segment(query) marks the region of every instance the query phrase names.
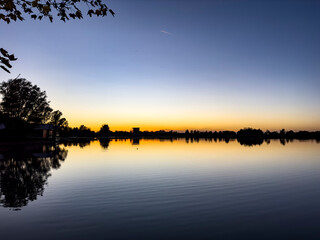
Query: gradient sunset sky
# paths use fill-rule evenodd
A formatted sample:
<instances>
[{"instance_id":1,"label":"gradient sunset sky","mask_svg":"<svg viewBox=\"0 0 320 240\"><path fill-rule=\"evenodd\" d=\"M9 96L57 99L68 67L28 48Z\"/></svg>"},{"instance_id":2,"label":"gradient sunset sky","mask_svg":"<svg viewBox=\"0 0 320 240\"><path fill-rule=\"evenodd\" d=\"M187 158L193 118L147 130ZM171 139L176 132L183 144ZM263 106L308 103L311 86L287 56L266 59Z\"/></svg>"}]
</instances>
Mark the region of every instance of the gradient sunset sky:
<instances>
[{"instance_id":1,"label":"gradient sunset sky","mask_svg":"<svg viewBox=\"0 0 320 240\"><path fill-rule=\"evenodd\" d=\"M94 18L86 17L82 20L74 20L64 23L56 18L52 24L49 20L37 21L29 20L7 24L0 22L1 47L15 54L20 59L14 65L11 75L0 70L0 80L4 81L20 75L46 91L52 107L61 110L72 127L83 124L97 131L103 123L109 124L111 130L129 130L134 126L139 126L143 130L171 129L176 130L194 129L205 130L237 130L243 127L253 127L265 130L293 129L320 130L320 0L268 0L264 1L256 0L201 0L197 1L181 0L110 0L105 3L116 12L116 17Z\"/></svg>"}]
</instances>

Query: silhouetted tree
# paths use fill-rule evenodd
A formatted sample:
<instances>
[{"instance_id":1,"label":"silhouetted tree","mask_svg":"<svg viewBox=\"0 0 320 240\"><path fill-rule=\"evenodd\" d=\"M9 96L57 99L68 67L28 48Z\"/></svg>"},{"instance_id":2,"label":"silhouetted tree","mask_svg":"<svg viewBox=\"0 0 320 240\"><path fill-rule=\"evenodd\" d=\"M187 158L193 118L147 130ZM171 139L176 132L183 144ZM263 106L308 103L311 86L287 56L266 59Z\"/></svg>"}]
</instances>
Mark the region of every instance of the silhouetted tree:
<instances>
[{"instance_id":1,"label":"silhouetted tree","mask_svg":"<svg viewBox=\"0 0 320 240\"><path fill-rule=\"evenodd\" d=\"M237 136L240 137L263 137L263 131L259 129L247 128L243 128L245 129L242 129L237 132Z\"/></svg>"},{"instance_id":2,"label":"silhouetted tree","mask_svg":"<svg viewBox=\"0 0 320 240\"><path fill-rule=\"evenodd\" d=\"M264 139L264 135L263 131L259 129L246 128L239 130L237 133L237 140L241 145L250 146L256 145L260 145L262 144Z\"/></svg>"},{"instance_id":3,"label":"silhouetted tree","mask_svg":"<svg viewBox=\"0 0 320 240\"><path fill-rule=\"evenodd\" d=\"M52 124L54 128L54 136L57 136L57 132L62 131L68 127L68 123L66 119L63 117L62 116L62 112L58 110L51 112L51 114L49 124Z\"/></svg>"},{"instance_id":4,"label":"silhouetted tree","mask_svg":"<svg viewBox=\"0 0 320 240\"><path fill-rule=\"evenodd\" d=\"M51 114L49 123L53 125L56 129L59 129L68 127L68 121L63 117L62 116L62 112L58 110L54 111Z\"/></svg>"},{"instance_id":5,"label":"silhouetted tree","mask_svg":"<svg viewBox=\"0 0 320 240\"><path fill-rule=\"evenodd\" d=\"M79 128L80 131L87 131L91 129L85 126L86 125L81 125Z\"/></svg>"},{"instance_id":6,"label":"silhouetted tree","mask_svg":"<svg viewBox=\"0 0 320 240\"><path fill-rule=\"evenodd\" d=\"M106 4L101 0L0 0L0 22L3 21L9 24L12 21L23 21L28 14L32 19L37 20L41 20L44 18L48 18L52 23L53 19L53 15L56 15L60 20L64 21L72 19L82 19L84 11L80 9L82 5L86 7L86 14L90 16L102 16L102 17L106 16L108 12L114 16L115 14L112 10L108 8ZM10 62L17 60L13 54L9 54L5 49L1 48L0 51L2 55L0 58L0 67L9 73L11 72L7 69L12 67Z\"/></svg>"},{"instance_id":7,"label":"silhouetted tree","mask_svg":"<svg viewBox=\"0 0 320 240\"><path fill-rule=\"evenodd\" d=\"M286 133L285 129L282 129L279 134L280 134L281 139L282 138L285 138ZM283 145L285 145L284 143Z\"/></svg>"},{"instance_id":8,"label":"silhouetted tree","mask_svg":"<svg viewBox=\"0 0 320 240\"><path fill-rule=\"evenodd\" d=\"M102 125L99 131L99 135L102 136L106 136L110 133L110 129L108 125L107 124L103 124L105 125Z\"/></svg>"},{"instance_id":9,"label":"silhouetted tree","mask_svg":"<svg viewBox=\"0 0 320 240\"><path fill-rule=\"evenodd\" d=\"M4 114L10 118L14 118L22 120L28 123L44 123L48 120L50 116L52 111L47 100L46 92L41 90L37 85L32 85L32 83L22 78L7 80L9 81L0 83L0 92L2 95L2 101L0 104L1 110Z\"/></svg>"},{"instance_id":10,"label":"silhouetted tree","mask_svg":"<svg viewBox=\"0 0 320 240\"><path fill-rule=\"evenodd\" d=\"M75 131L77 132L77 137L93 137L95 136L95 132L93 131L91 131L91 129L83 125L81 125L78 130L79 131Z\"/></svg>"}]
</instances>

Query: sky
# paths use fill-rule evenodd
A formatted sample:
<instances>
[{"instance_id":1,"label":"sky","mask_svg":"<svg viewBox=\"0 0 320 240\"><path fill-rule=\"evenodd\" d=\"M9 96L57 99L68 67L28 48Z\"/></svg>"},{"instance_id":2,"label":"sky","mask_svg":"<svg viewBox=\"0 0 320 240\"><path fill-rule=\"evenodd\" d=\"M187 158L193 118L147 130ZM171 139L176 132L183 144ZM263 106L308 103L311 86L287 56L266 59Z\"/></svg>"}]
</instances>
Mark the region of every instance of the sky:
<instances>
[{"instance_id":1,"label":"sky","mask_svg":"<svg viewBox=\"0 0 320 240\"><path fill-rule=\"evenodd\" d=\"M184 130L188 129L211 130L238 130L244 127L250 127L273 130L285 129L302 130L320 130L320 1L316 0L197 0L111 0L105 2L116 13L115 17L93 18L85 17L81 20L72 20L65 23L55 18L52 24L48 20L36 21L29 19L8 24L0 22L0 42L1 46L18 57L10 74L0 70L0 80L5 81L20 75L46 91L52 107L61 111L73 128L83 124L97 131L102 124L109 124L111 130L129 130L133 127L139 127L143 130Z\"/></svg>"}]
</instances>

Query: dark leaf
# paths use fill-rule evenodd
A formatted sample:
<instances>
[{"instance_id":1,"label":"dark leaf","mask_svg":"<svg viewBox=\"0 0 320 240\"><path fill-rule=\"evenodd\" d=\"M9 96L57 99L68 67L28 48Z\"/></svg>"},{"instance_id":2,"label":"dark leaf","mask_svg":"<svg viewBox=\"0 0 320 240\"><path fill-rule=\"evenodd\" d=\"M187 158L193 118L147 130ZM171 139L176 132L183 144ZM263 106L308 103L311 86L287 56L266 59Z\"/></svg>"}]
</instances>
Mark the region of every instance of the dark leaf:
<instances>
[{"instance_id":1,"label":"dark leaf","mask_svg":"<svg viewBox=\"0 0 320 240\"><path fill-rule=\"evenodd\" d=\"M91 9L90 9L87 14L91 17L93 16L91 15L95 12Z\"/></svg>"},{"instance_id":2,"label":"dark leaf","mask_svg":"<svg viewBox=\"0 0 320 240\"><path fill-rule=\"evenodd\" d=\"M3 66L0 66L2 69L9 73L11 72Z\"/></svg>"},{"instance_id":3,"label":"dark leaf","mask_svg":"<svg viewBox=\"0 0 320 240\"><path fill-rule=\"evenodd\" d=\"M13 67L12 66L9 62L10 61L4 58L3 59L2 57L1 62L7 66L9 68Z\"/></svg>"},{"instance_id":4,"label":"dark leaf","mask_svg":"<svg viewBox=\"0 0 320 240\"><path fill-rule=\"evenodd\" d=\"M14 61L18 59L14 57L14 54L11 55L8 56L8 57L10 61Z\"/></svg>"},{"instance_id":5,"label":"dark leaf","mask_svg":"<svg viewBox=\"0 0 320 240\"><path fill-rule=\"evenodd\" d=\"M3 56L8 57L8 53L5 49L1 48L0 47L0 52L1 52Z\"/></svg>"},{"instance_id":6,"label":"dark leaf","mask_svg":"<svg viewBox=\"0 0 320 240\"><path fill-rule=\"evenodd\" d=\"M12 14L10 14L10 18L15 21L16 21L17 18L16 15Z\"/></svg>"},{"instance_id":7,"label":"dark leaf","mask_svg":"<svg viewBox=\"0 0 320 240\"><path fill-rule=\"evenodd\" d=\"M12 11L16 8L14 3L13 0L9 0L5 1L5 4L1 4L3 6L4 5L4 9L8 11Z\"/></svg>"}]
</instances>

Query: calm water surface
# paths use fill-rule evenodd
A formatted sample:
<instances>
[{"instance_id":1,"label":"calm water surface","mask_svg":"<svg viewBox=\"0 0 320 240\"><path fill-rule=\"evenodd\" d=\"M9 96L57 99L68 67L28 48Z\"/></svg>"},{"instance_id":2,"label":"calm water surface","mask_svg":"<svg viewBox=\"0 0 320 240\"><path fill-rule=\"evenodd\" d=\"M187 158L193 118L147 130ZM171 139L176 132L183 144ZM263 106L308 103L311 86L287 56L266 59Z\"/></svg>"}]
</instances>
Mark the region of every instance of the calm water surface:
<instances>
[{"instance_id":1,"label":"calm water surface","mask_svg":"<svg viewBox=\"0 0 320 240\"><path fill-rule=\"evenodd\" d=\"M278 140L251 147L240 145L237 141L225 142L203 141L188 143L184 140L172 141L147 140L133 141L116 141L106 142L95 141L88 145L50 147L46 146L28 146L0 147L0 239L159 239L320 239L320 143L295 141L282 145Z\"/></svg>"}]
</instances>

